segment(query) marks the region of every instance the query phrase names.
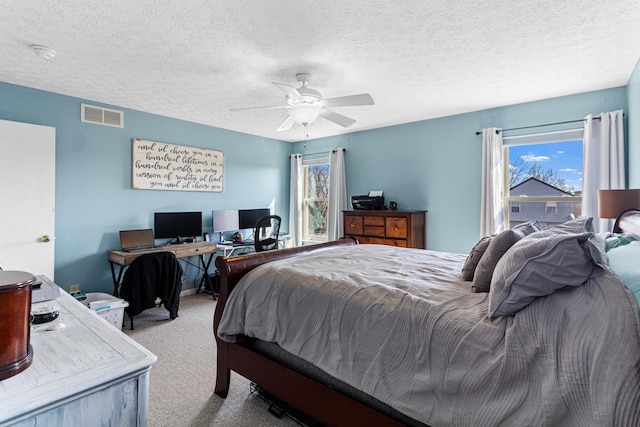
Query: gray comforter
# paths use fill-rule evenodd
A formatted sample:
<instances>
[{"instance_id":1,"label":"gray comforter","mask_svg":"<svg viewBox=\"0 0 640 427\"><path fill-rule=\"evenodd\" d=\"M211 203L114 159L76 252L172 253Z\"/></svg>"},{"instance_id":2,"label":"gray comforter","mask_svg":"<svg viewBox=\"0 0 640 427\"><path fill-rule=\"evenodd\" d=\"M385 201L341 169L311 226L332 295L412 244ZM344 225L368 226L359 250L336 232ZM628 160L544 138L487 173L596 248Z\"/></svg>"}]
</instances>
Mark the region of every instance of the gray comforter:
<instances>
[{"instance_id":1,"label":"gray comforter","mask_svg":"<svg viewBox=\"0 0 640 427\"><path fill-rule=\"evenodd\" d=\"M583 285L538 299L513 316L487 319L488 293L474 294L460 274L465 255L373 245L360 245L316 253L266 264L249 273L231 294L218 330L219 338L234 342L239 334L278 344L286 350L318 366L326 372L371 395L415 419L433 426L557 425L598 426L611 425L640 426L640 337L637 301L610 270Z\"/></svg>"}]
</instances>

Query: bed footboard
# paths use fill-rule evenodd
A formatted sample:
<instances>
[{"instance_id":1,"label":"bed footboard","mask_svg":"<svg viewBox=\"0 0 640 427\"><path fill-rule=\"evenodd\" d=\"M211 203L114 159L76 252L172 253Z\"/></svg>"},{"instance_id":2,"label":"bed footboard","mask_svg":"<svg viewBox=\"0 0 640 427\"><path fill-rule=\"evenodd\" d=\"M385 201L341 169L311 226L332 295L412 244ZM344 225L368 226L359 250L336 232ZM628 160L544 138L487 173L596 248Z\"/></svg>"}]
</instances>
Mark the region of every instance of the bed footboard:
<instances>
[{"instance_id":1,"label":"bed footboard","mask_svg":"<svg viewBox=\"0 0 640 427\"><path fill-rule=\"evenodd\" d=\"M230 344L218 338L217 333L219 323L229 295L239 281L246 273L263 264L274 261L294 257L307 253L321 251L343 246L356 245L357 241L353 238L347 238L341 240L319 244L250 254L229 258L220 256L216 258L215 264L220 274L220 288L214 316L213 327L218 351L217 358L217 371L215 393L222 397L226 397L229 387L230 378L229 349Z\"/></svg>"}]
</instances>

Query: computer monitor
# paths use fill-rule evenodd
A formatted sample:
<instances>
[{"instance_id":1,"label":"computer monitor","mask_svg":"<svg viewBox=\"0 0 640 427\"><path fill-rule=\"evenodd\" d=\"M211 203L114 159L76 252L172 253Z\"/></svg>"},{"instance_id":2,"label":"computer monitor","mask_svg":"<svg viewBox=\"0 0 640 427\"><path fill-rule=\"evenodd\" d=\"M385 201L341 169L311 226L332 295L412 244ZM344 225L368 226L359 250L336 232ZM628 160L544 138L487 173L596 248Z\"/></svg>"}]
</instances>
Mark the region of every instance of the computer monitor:
<instances>
[{"instance_id":1,"label":"computer monitor","mask_svg":"<svg viewBox=\"0 0 640 427\"><path fill-rule=\"evenodd\" d=\"M262 208L260 209L253 209L239 210L238 221L239 219L239 229L251 229L255 228L257 222L260 218L271 215L270 208Z\"/></svg>"},{"instance_id":2,"label":"computer monitor","mask_svg":"<svg viewBox=\"0 0 640 427\"><path fill-rule=\"evenodd\" d=\"M156 212L154 215L154 238L159 239L168 238L175 239L174 243L183 243L185 239L190 239L202 235L202 212Z\"/></svg>"},{"instance_id":3,"label":"computer monitor","mask_svg":"<svg viewBox=\"0 0 640 427\"><path fill-rule=\"evenodd\" d=\"M230 231L234 231L239 229L239 214L238 210L213 210L212 213L213 228L213 232L220 233Z\"/></svg>"}]
</instances>

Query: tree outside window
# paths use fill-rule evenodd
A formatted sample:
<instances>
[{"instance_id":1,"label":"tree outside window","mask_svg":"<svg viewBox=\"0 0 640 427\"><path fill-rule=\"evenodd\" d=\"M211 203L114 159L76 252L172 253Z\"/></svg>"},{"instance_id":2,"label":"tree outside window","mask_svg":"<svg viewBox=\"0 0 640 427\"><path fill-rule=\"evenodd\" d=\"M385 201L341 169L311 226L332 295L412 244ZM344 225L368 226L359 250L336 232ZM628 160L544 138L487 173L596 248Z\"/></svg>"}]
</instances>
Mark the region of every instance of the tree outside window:
<instances>
[{"instance_id":1,"label":"tree outside window","mask_svg":"<svg viewBox=\"0 0 640 427\"><path fill-rule=\"evenodd\" d=\"M303 234L302 239L309 241L327 241L328 207L329 181L329 164L327 163L304 165L304 185L303 216Z\"/></svg>"}]
</instances>

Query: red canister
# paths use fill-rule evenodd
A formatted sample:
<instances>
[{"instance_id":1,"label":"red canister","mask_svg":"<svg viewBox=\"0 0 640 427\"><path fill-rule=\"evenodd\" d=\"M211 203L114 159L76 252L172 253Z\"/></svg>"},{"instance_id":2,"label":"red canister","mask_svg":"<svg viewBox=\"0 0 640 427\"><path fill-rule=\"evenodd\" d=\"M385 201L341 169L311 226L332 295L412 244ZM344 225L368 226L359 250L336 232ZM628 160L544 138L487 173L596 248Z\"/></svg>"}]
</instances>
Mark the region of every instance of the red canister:
<instances>
[{"instance_id":1,"label":"red canister","mask_svg":"<svg viewBox=\"0 0 640 427\"><path fill-rule=\"evenodd\" d=\"M19 271L0 271L0 381L13 376L21 372L31 365L33 357L33 352L30 342L30 316L32 288L35 278L32 274Z\"/></svg>"}]
</instances>

